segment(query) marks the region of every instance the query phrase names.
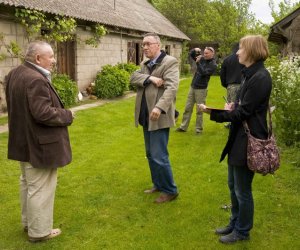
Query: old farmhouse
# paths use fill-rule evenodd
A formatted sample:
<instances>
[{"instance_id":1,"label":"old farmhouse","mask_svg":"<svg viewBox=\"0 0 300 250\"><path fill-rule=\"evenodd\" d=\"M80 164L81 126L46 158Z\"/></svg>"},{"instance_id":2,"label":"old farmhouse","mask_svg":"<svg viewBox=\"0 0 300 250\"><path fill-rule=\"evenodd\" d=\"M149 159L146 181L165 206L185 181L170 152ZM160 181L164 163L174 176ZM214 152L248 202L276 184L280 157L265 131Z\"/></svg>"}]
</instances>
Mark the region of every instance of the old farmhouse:
<instances>
[{"instance_id":1,"label":"old farmhouse","mask_svg":"<svg viewBox=\"0 0 300 250\"><path fill-rule=\"evenodd\" d=\"M90 83L94 81L96 75L103 65L132 62L138 64L140 63L143 57L141 47L142 35L147 32L157 32L162 38L163 48L171 55L179 59L181 54L183 41L190 39L161 14L146 0L45 0L0 0L0 55L7 53L4 45L15 41L24 51L28 41L25 30L16 17L16 8L23 8L39 11L48 15L57 15L75 18L77 25L73 41L56 43L56 51L58 72L67 74L76 81L80 90L84 90ZM108 30L107 34L101 38L98 48L91 46L79 41L91 36L91 27L96 24L101 24ZM14 67L21 63L19 59L13 56L5 57L0 58L0 82L2 83L6 74ZM0 95L3 105L3 85L0 84ZM47 32L42 27L40 32Z\"/></svg>"}]
</instances>

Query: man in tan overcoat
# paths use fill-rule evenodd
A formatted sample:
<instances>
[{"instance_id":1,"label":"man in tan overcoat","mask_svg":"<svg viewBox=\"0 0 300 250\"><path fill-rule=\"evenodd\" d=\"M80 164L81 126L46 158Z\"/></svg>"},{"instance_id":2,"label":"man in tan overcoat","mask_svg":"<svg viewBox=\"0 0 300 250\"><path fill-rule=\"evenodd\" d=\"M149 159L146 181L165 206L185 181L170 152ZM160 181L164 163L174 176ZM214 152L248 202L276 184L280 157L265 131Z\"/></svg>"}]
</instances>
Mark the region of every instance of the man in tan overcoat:
<instances>
[{"instance_id":1,"label":"man in tan overcoat","mask_svg":"<svg viewBox=\"0 0 300 250\"><path fill-rule=\"evenodd\" d=\"M137 87L137 91L135 111L135 124L143 126L146 154L148 161L153 185L151 189L143 191L149 193L161 192L161 195L154 201L157 203L167 202L175 199L178 195L177 187L174 181L167 148L169 137L169 128L175 125L175 103L176 95L179 83L179 74L178 61L173 57L160 50L161 46L160 39L155 33L149 33L144 36L142 45L144 53L147 58L141 64L141 69L133 73L131 77L131 84Z\"/></svg>"},{"instance_id":2,"label":"man in tan overcoat","mask_svg":"<svg viewBox=\"0 0 300 250\"><path fill-rule=\"evenodd\" d=\"M8 111L9 127L8 152L8 158L14 160L20 161L21 170L20 185L22 217L22 223L24 227L24 231L28 233L30 243L47 240L56 237L61 233L61 229L52 229L53 223L53 212L55 192L57 180L57 168L67 165L71 162L71 150L67 126L71 125L73 118L73 113L69 110L64 109L62 102L51 84L51 72L56 62L53 51L50 45L45 42L37 41L29 44L25 57L25 62L21 65L11 71L5 78L6 98Z\"/></svg>"}]
</instances>

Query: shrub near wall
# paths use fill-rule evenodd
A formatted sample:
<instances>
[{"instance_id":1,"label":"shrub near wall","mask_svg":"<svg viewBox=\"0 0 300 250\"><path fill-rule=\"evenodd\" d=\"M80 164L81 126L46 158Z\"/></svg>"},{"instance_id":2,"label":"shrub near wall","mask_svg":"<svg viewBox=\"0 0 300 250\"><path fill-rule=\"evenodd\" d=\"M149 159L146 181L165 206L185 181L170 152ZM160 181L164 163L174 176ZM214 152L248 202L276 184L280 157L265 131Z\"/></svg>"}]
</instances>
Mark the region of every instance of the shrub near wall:
<instances>
[{"instance_id":1,"label":"shrub near wall","mask_svg":"<svg viewBox=\"0 0 300 250\"><path fill-rule=\"evenodd\" d=\"M130 75L135 71L139 69L140 67L132 63L118 63L117 66L119 69L123 69L127 71ZM129 85L129 90L136 91L136 87L130 84Z\"/></svg>"},{"instance_id":2,"label":"shrub near wall","mask_svg":"<svg viewBox=\"0 0 300 250\"><path fill-rule=\"evenodd\" d=\"M95 95L99 98L111 98L123 95L127 89L128 91L130 74L125 70L124 69L120 69L117 65L115 66L109 65L105 65L99 73L97 74L95 82Z\"/></svg>"},{"instance_id":3,"label":"shrub near wall","mask_svg":"<svg viewBox=\"0 0 300 250\"><path fill-rule=\"evenodd\" d=\"M56 74L58 75L54 75L52 79L52 84L57 92L63 103L65 107L70 107L70 106L75 104L77 101L78 88L76 82L72 81L68 75L62 74Z\"/></svg>"},{"instance_id":4,"label":"shrub near wall","mask_svg":"<svg viewBox=\"0 0 300 250\"><path fill-rule=\"evenodd\" d=\"M126 71L130 74L131 74L135 71L139 69L140 67L132 63L118 63L116 66L120 69L122 69Z\"/></svg>"}]
</instances>

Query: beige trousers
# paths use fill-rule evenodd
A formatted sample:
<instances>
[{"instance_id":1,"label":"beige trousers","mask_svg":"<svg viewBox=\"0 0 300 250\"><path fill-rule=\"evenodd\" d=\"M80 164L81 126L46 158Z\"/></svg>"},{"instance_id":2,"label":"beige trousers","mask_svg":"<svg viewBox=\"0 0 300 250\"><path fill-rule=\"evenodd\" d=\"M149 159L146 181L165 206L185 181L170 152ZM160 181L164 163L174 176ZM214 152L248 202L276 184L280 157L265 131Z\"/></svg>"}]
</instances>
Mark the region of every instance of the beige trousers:
<instances>
[{"instance_id":1,"label":"beige trousers","mask_svg":"<svg viewBox=\"0 0 300 250\"><path fill-rule=\"evenodd\" d=\"M240 86L240 84L229 84L227 88L227 99L229 103L231 102L235 102L239 100L236 100L237 94L239 90Z\"/></svg>"},{"instance_id":2,"label":"beige trousers","mask_svg":"<svg viewBox=\"0 0 300 250\"><path fill-rule=\"evenodd\" d=\"M31 237L42 237L50 234L53 227L53 214L54 200L57 181L57 169L43 168L33 168L31 164L27 162L20 162L21 173L20 180L20 193L21 203L22 219L22 223L24 227L28 226L28 235Z\"/></svg>"},{"instance_id":3,"label":"beige trousers","mask_svg":"<svg viewBox=\"0 0 300 250\"><path fill-rule=\"evenodd\" d=\"M182 122L180 126L180 128L186 131L188 128L191 118L195 104L201 104L201 103L205 104L206 102L207 93L207 89L194 89L190 87L186 103L185 110L183 114ZM197 108L196 110L196 127L195 125L196 132L202 132L203 128L203 117L202 112L200 112Z\"/></svg>"}]
</instances>

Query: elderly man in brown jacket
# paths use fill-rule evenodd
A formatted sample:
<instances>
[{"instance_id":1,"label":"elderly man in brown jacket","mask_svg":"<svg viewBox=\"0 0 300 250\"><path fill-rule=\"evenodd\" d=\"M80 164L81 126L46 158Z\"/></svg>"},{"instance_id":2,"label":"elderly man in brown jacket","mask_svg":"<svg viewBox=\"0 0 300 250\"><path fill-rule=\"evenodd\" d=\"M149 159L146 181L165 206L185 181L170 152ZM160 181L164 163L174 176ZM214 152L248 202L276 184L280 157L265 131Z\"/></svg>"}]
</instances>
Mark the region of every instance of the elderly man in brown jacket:
<instances>
[{"instance_id":1,"label":"elderly man in brown jacket","mask_svg":"<svg viewBox=\"0 0 300 250\"><path fill-rule=\"evenodd\" d=\"M24 231L28 233L29 241L36 242L50 239L56 237L61 233L61 229L52 229L53 223L53 211L55 192L57 180L57 168L67 165L71 162L71 150L67 126L71 124L73 120L73 113L69 110L64 109L63 105L58 95L51 84L51 71L56 62L53 51L50 45L45 42L37 41L29 44L25 58L25 63L12 70L5 78L6 96L9 124L8 157L10 159L20 161L21 171L20 184L22 215L22 223L24 227Z\"/></svg>"},{"instance_id":2,"label":"elderly man in brown jacket","mask_svg":"<svg viewBox=\"0 0 300 250\"><path fill-rule=\"evenodd\" d=\"M143 191L149 193L161 192L161 194L154 202L161 203L170 201L174 199L178 196L177 188L174 182L167 148L169 137L169 128L175 125L175 102L179 81L179 70L177 60L173 57L160 50L160 38L155 34L149 33L144 36L142 47L145 55L148 59L141 63L141 69L133 73L131 77L131 84L137 87L137 91L135 111L135 124L143 126L146 154L150 168L151 175L153 186L151 189Z\"/></svg>"}]
</instances>

